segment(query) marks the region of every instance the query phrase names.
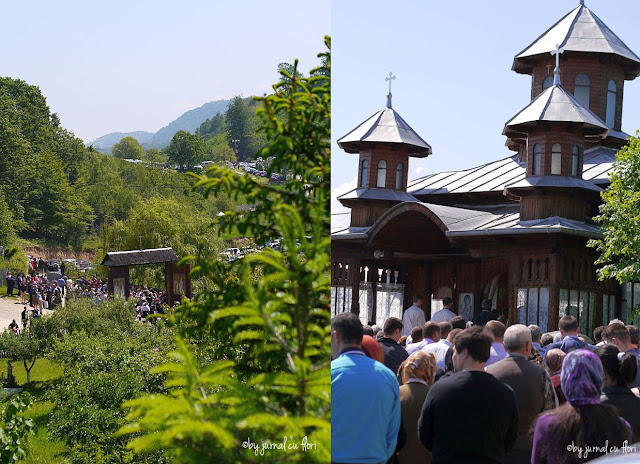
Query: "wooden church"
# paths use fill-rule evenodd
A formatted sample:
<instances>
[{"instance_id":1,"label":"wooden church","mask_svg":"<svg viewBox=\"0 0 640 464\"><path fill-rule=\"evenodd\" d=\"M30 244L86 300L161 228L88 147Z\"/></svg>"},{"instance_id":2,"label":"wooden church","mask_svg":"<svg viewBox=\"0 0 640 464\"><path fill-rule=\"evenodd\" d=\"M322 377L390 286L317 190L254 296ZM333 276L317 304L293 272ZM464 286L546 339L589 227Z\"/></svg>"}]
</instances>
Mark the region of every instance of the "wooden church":
<instances>
[{"instance_id":1,"label":"wooden church","mask_svg":"<svg viewBox=\"0 0 640 464\"><path fill-rule=\"evenodd\" d=\"M358 187L338 200L351 211L350 227L332 232L332 312L357 312L364 323L381 323L389 316L400 317L416 292L424 296L427 318L445 296L453 297L456 312L470 318L479 311L482 299L491 298L494 310L508 310L510 323L539 324L543 331L557 330L558 319L568 313L578 318L582 333L592 334L593 328L619 316L628 321L634 305L640 303L640 284L619 285L614 281L598 281L594 264L598 254L586 245L589 239L603 237L593 220L618 149L626 143L627 134L621 132L624 83L640 75L640 59L582 2L514 58L512 71L532 76L531 102L505 124L503 134L513 156L470 169L432 174L408 183L410 157L428 157L433 150L393 108L390 92L385 107L338 140L338 144L345 152L359 155Z\"/></svg>"}]
</instances>

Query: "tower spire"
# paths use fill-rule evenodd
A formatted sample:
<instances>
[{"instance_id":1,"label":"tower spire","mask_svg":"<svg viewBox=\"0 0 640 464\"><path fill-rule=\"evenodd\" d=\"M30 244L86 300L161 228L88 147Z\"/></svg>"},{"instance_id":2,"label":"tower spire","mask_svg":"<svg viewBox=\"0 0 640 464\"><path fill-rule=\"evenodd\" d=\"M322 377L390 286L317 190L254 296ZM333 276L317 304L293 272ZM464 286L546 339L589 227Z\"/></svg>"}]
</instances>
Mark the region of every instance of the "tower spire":
<instances>
[{"instance_id":1,"label":"tower spire","mask_svg":"<svg viewBox=\"0 0 640 464\"><path fill-rule=\"evenodd\" d=\"M553 85L557 85L560 86L561 84L560 74L559 59L560 54L564 52L564 48L563 47L561 48L557 43L556 46L555 50L554 50L549 53L553 56L555 54L556 64L554 71L554 78Z\"/></svg>"},{"instance_id":2,"label":"tower spire","mask_svg":"<svg viewBox=\"0 0 640 464\"><path fill-rule=\"evenodd\" d=\"M396 79L396 75L395 77L390 71L388 78L387 76L384 80L389 82L389 92L387 96L387 108L392 108L392 104L391 101L392 97L391 88L391 81Z\"/></svg>"},{"instance_id":3,"label":"tower spire","mask_svg":"<svg viewBox=\"0 0 640 464\"><path fill-rule=\"evenodd\" d=\"M579 0L579 4L580 6L584 6L584 0Z\"/></svg>"}]
</instances>

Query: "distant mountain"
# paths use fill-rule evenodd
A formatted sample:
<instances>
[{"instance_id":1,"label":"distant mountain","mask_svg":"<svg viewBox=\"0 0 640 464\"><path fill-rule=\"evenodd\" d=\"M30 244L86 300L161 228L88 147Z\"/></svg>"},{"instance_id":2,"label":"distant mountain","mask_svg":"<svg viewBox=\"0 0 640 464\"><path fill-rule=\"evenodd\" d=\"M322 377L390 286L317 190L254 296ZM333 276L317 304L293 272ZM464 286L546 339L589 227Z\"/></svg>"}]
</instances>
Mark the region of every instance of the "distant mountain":
<instances>
[{"instance_id":1,"label":"distant mountain","mask_svg":"<svg viewBox=\"0 0 640 464\"><path fill-rule=\"evenodd\" d=\"M148 144L148 148L163 148L169 145L174 134L180 130L188 131L193 133L204 121L216 115L218 112L225 113L230 103L230 100L221 100L207 103L198 108L186 112L177 119L156 132L151 140Z\"/></svg>"},{"instance_id":2,"label":"distant mountain","mask_svg":"<svg viewBox=\"0 0 640 464\"><path fill-rule=\"evenodd\" d=\"M126 133L119 132L111 133L96 139L92 142L86 145L93 145L94 149L110 154L113 146L123 138L129 136L134 138L142 144L149 142L155 134L153 133L142 131L137 131Z\"/></svg>"},{"instance_id":3,"label":"distant mountain","mask_svg":"<svg viewBox=\"0 0 640 464\"><path fill-rule=\"evenodd\" d=\"M112 147L124 137L130 136L139 141L145 150L149 148L164 148L169 145L174 134L180 130L184 130L192 133L206 120L217 114L226 112L230 102L229 100L221 100L207 103L195 109L187 111L171 123L154 133L139 131L127 133L116 132L100 137L86 145L92 145L95 149L103 152L110 153Z\"/></svg>"}]
</instances>

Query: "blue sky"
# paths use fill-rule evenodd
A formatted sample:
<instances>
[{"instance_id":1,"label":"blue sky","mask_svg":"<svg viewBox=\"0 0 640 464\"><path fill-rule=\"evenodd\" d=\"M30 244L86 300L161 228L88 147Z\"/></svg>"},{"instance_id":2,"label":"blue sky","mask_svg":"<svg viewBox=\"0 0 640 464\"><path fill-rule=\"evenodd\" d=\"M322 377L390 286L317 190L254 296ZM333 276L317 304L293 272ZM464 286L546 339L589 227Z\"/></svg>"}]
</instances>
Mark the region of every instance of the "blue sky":
<instances>
[{"instance_id":1,"label":"blue sky","mask_svg":"<svg viewBox=\"0 0 640 464\"><path fill-rule=\"evenodd\" d=\"M342 152L335 142L385 105L388 88L385 78L391 70L397 76L392 88L394 109L433 147L433 155L425 159L410 159L409 180L435 172L464 169L513 155L504 145L506 139L501 134L505 123L530 101L531 77L511 71L513 58L558 20L578 5L578 0L533 1L517 0L493 0L489 2L461 1L457 2L356 0L348 1L333 0L331 15L332 49L332 209L335 214L346 211L334 197L355 188L358 156ZM640 37L637 33L637 19L640 12L640 2L628 0L612 2L601 0L585 0L586 5L636 53L640 55ZM640 78L625 82L622 130L632 135L640 128ZM333 216L334 225L348 223L348 215Z\"/></svg>"},{"instance_id":2,"label":"blue sky","mask_svg":"<svg viewBox=\"0 0 640 464\"><path fill-rule=\"evenodd\" d=\"M52 111L59 113L63 126L87 142L111 132L141 130L155 132L182 114L209 101L269 92L278 77L276 70L278 63L298 58L305 74L318 64L317 53L324 51L323 37L330 33L330 4L328 0L310 2L243 0L230 2L201 0L167 1L49 1L37 1L3 3L0 33L0 75L21 79L40 87Z\"/></svg>"}]
</instances>

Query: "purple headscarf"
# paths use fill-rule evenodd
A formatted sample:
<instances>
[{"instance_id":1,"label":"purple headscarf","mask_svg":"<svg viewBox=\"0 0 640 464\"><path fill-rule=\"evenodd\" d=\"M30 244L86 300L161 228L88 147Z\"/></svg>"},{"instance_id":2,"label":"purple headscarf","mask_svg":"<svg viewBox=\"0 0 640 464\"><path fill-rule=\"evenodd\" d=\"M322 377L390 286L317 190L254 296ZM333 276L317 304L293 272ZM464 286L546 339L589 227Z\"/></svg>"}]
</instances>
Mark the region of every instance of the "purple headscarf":
<instances>
[{"instance_id":1,"label":"purple headscarf","mask_svg":"<svg viewBox=\"0 0 640 464\"><path fill-rule=\"evenodd\" d=\"M604 373L602 364L598 356L592 352L584 349L580 349L570 352L564 359L561 372L561 382L562 390L568 402L573 405L585 405L600 404L600 396L602 392L604 381Z\"/></svg>"}]
</instances>

